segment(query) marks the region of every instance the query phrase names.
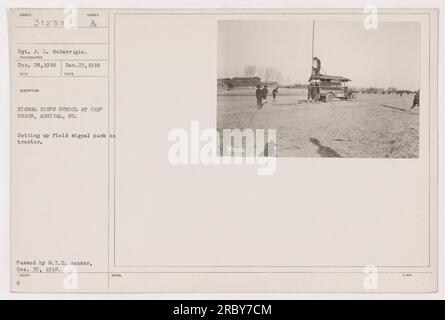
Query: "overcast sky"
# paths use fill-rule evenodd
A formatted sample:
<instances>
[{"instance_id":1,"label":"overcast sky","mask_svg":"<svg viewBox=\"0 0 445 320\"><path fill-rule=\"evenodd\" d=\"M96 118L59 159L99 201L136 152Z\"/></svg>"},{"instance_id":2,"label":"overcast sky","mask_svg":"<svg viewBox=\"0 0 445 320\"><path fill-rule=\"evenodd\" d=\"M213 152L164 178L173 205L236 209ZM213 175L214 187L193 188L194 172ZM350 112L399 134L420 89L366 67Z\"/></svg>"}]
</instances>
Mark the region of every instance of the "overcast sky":
<instances>
[{"instance_id":1,"label":"overcast sky","mask_svg":"<svg viewBox=\"0 0 445 320\"><path fill-rule=\"evenodd\" d=\"M357 86L398 87L396 88L417 90L419 86L420 68L420 24L416 22L379 22L379 30L366 30L361 22L317 21L315 27L315 55L321 59L322 67L327 74L344 76L352 79L351 85ZM284 76L284 84L288 78L291 83L306 83L310 75L312 43L312 21L219 21L218 26L218 78L244 76L244 69L245 65L269 66L278 69Z\"/></svg>"}]
</instances>

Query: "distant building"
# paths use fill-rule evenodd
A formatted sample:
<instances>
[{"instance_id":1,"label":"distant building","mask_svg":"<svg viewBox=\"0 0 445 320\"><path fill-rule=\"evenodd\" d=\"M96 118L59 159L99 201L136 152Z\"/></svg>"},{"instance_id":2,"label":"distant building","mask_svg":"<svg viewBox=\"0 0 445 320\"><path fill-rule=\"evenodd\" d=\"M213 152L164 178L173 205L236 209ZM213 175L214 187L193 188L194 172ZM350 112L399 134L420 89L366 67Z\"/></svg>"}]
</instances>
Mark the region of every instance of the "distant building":
<instances>
[{"instance_id":1,"label":"distant building","mask_svg":"<svg viewBox=\"0 0 445 320\"><path fill-rule=\"evenodd\" d=\"M231 79L232 81L232 85L236 87L256 87L256 86L261 84L261 78L257 77L236 77Z\"/></svg>"},{"instance_id":2,"label":"distant building","mask_svg":"<svg viewBox=\"0 0 445 320\"><path fill-rule=\"evenodd\" d=\"M261 78L257 77L236 77L232 78L228 78L218 79L217 82L218 87L230 88L233 87L256 87L256 86L261 84Z\"/></svg>"},{"instance_id":3,"label":"distant building","mask_svg":"<svg viewBox=\"0 0 445 320\"><path fill-rule=\"evenodd\" d=\"M217 79L217 86L221 88L230 89L234 87L255 87L262 84L261 79L260 77L235 77L233 78L225 78Z\"/></svg>"},{"instance_id":4,"label":"distant building","mask_svg":"<svg viewBox=\"0 0 445 320\"><path fill-rule=\"evenodd\" d=\"M217 79L217 87L223 88L228 90L232 88L233 87L232 82L230 78L224 78L222 79Z\"/></svg>"}]
</instances>

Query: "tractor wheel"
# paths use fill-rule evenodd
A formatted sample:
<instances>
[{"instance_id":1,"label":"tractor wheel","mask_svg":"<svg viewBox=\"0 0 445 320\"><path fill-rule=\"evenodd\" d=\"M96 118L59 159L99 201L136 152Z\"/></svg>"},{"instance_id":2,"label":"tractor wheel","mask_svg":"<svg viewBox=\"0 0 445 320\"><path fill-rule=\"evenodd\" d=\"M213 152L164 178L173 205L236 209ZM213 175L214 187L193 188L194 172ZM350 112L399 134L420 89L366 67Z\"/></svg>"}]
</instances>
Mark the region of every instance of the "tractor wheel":
<instances>
[{"instance_id":1,"label":"tractor wheel","mask_svg":"<svg viewBox=\"0 0 445 320\"><path fill-rule=\"evenodd\" d=\"M327 94L325 98L326 102L332 102L334 98L334 95L332 93L328 93L330 94Z\"/></svg>"},{"instance_id":2,"label":"tractor wheel","mask_svg":"<svg viewBox=\"0 0 445 320\"><path fill-rule=\"evenodd\" d=\"M358 97L356 93L353 93L351 96L351 100L353 101L357 100Z\"/></svg>"}]
</instances>

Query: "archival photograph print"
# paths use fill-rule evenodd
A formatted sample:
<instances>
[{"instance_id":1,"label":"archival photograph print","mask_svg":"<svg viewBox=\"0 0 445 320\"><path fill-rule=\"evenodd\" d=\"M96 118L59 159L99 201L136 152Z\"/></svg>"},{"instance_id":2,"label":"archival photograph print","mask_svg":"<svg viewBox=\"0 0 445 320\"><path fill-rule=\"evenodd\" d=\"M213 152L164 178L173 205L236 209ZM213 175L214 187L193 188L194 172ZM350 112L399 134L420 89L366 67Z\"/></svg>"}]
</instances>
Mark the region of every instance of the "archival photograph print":
<instances>
[{"instance_id":1,"label":"archival photograph print","mask_svg":"<svg viewBox=\"0 0 445 320\"><path fill-rule=\"evenodd\" d=\"M419 114L421 106L420 77L420 24L416 22L380 22L368 27L360 20L354 21L238 20L220 20L218 24L217 127L220 134L230 129L240 131L246 130L271 129L276 131L274 156L284 157L371 158L419 158ZM222 141L219 149L225 152Z\"/></svg>"}]
</instances>

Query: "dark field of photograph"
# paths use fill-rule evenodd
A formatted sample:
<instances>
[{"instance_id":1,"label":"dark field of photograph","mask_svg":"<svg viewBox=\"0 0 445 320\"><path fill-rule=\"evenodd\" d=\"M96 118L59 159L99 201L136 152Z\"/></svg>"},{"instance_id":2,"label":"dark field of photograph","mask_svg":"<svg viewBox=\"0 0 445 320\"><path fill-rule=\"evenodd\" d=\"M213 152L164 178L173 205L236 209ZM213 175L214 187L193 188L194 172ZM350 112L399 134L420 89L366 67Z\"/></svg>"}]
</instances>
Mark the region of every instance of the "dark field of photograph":
<instances>
[{"instance_id":1,"label":"dark field of photograph","mask_svg":"<svg viewBox=\"0 0 445 320\"><path fill-rule=\"evenodd\" d=\"M419 158L420 70L420 24L413 22L379 22L373 27L367 28L362 21L219 21L218 29L217 129L221 132L225 129L276 129L276 157L375 158Z\"/></svg>"}]
</instances>

